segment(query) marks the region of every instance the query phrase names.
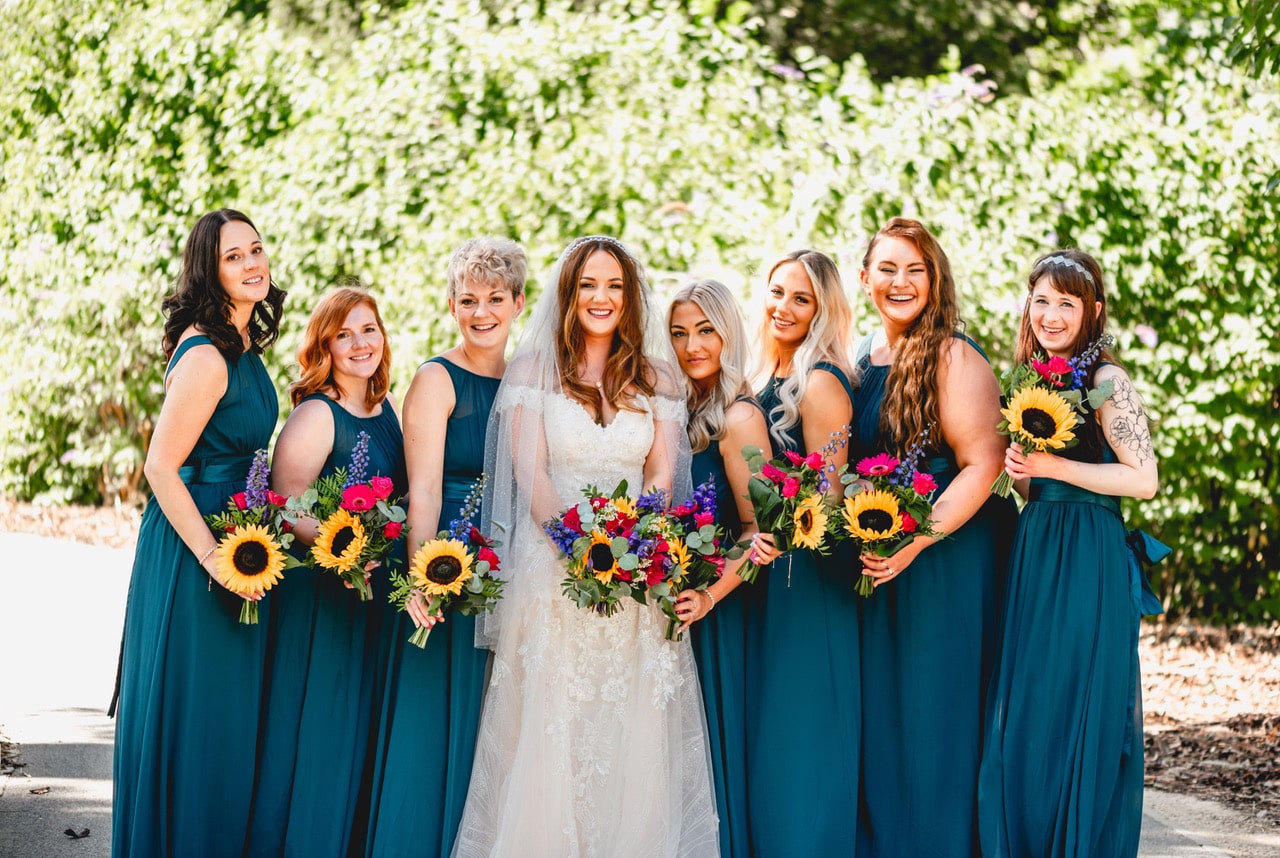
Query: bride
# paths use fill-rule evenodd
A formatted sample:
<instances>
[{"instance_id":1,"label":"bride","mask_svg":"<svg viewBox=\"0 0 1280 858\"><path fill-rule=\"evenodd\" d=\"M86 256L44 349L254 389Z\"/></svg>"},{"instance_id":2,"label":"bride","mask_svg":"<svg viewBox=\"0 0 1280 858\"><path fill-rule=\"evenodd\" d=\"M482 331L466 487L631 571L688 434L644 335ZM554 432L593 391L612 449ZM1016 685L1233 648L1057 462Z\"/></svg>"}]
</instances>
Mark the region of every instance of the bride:
<instances>
[{"instance_id":1,"label":"bride","mask_svg":"<svg viewBox=\"0 0 1280 858\"><path fill-rule=\"evenodd\" d=\"M582 499L581 490L591 484L608 493L624 478L631 496L655 486L671 491L678 502L691 492L683 389L671 364L657 356L668 344L637 261L618 240L593 235L573 242L561 253L498 392L488 428L485 471L492 475L484 505L485 530L502 542L499 551L508 582L497 611L477 624L477 642L496 653L481 719L474 769L454 856L717 856L717 830L705 721L690 644L664 640L665 618L657 608L629 601L611 618L578 607L560 592L566 566L539 525Z\"/></svg>"}]
</instances>

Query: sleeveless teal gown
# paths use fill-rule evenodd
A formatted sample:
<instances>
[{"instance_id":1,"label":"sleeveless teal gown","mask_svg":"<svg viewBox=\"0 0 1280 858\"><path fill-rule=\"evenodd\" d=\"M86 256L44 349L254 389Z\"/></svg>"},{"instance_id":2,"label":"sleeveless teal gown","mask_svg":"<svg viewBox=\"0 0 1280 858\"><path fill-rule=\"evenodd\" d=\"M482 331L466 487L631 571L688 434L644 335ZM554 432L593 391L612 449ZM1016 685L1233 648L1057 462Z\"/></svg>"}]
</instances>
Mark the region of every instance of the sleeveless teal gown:
<instances>
[{"instance_id":1,"label":"sleeveless teal gown","mask_svg":"<svg viewBox=\"0 0 1280 858\"><path fill-rule=\"evenodd\" d=\"M700 679L708 727L717 811L719 815L719 842L721 855L727 858L748 858L749 837L747 826L746 739L743 727L743 717L748 708L744 654L746 645L746 614L744 602L752 585L744 583L718 603L710 613L689 630L692 648ZM736 539L741 530L741 522L718 441L712 440L707 449L693 454L691 467L694 486L714 478L716 489L717 521L730 539ZM740 455L740 451L729 451L729 455Z\"/></svg>"},{"instance_id":2,"label":"sleeveless teal gown","mask_svg":"<svg viewBox=\"0 0 1280 858\"><path fill-rule=\"evenodd\" d=\"M761 570L754 584L739 587L746 611L745 709L735 715L743 720L745 735L749 842L733 849L756 856L851 855L854 849L857 809L860 719L859 648L856 581L850 573L851 555L839 548L826 558L806 550L792 550ZM767 417L778 401L776 389L781 380L774 378L757 397ZM851 386L841 369L824 363L817 366L835 374L852 398ZM802 440L802 426L796 425L791 436Z\"/></svg>"},{"instance_id":3,"label":"sleeveless teal gown","mask_svg":"<svg viewBox=\"0 0 1280 858\"><path fill-rule=\"evenodd\" d=\"M1013 502L993 495L963 527L921 552L904 573L863 600L861 616L862 719L872 727L863 739L857 855L936 858L977 855L976 796L981 749L985 692L995 658L998 606L1010 539L1017 520ZM856 425L849 452L850 469L862 458L890 450L878 427L889 366L873 366L865 356L859 362L860 384L855 396ZM959 472L953 454L944 447L920 466L934 475L939 487L935 501ZM853 557L854 572L861 567Z\"/></svg>"},{"instance_id":4,"label":"sleeveless teal gown","mask_svg":"<svg viewBox=\"0 0 1280 858\"><path fill-rule=\"evenodd\" d=\"M1014 539L1000 659L992 685L979 788L980 829L984 855L1102 858L1137 855L1142 811L1143 749L1137 643L1140 614L1162 612L1160 605L1143 599L1143 573L1127 541L1118 498L1098 494L1060 481L1035 478ZM1061 454L1081 459L1082 444ZM1116 461L1109 447L1103 451L1103 461Z\"/></svg>"},{"instance_id":5,"label":"sleeveless teal gown","mask_svg":"<svg viewBox=\"0 0 1280 858\"><path fill-rule=\"evenodd\" d=\"M361 831L365 808L357 801L370 737L374 724L378 676L372 665L370 628L382 617L378 596L386 600L388 568L374 570L374 600L363 601L330 570L302 567L289 570L274 592L272 625L267 641L267 689L247 856L344 857L355 825ZM394 481L393 499L407 492L401 425L388 402L376 417L357 418L323 394L314 394L303 401L318 400L327 404L335 422L333 446L320 477L349 466L360 431L369 434L367 477L388 476ZM305 557L305 545L294 543L298 558Z\"/></svg>"},{"instance_id":6,"label":"sleeveless teal gown","mask_svg":"<svg viewBox=\"0 0 1280 858\"><path fill-rule=\"evenodd\" d=\"M270 594L259 603L259 625L242 625L237 621L243 600L214 584L176 533L153 496L142 517L128 595L116 695L111 708L117 719L113 761L112 854L134 858L180 855L198 858L242 855L249 822L255 757L259 748L258 729L264 686L264 649L273 616ZM243 491L254 452L268 447L278 416L277 393L259 357L251 352L227 363L228 387L179 473L201 514L221 511L231 495ZM212 343L200 334L179 343L169 363L170 371L194 346Z\"/></svg>"},{"instance_id":7,"label":"sleeveless teal gown","mask_svg":"<svg viewBox=\"0 0 1280 858\"><path fill-rule=\"evenodd\" d=\"M387 683L381 701L381 720L373 754L373 776L367 852L369 856L447 856L452 848L467 795L476 744L488 652L475 646L475 618L448 612L446 623L434 627L423 650L406 642L415 628L406 614L397 613L386 623L380 645L388 654ZM447 425L440 529L456 519L468 493L483 471L486 424L501 379L473 374L440 356L431 360L447 368L457 400ZM479 511L471 520L479 526Z\"/></svg>"}]
</instances>

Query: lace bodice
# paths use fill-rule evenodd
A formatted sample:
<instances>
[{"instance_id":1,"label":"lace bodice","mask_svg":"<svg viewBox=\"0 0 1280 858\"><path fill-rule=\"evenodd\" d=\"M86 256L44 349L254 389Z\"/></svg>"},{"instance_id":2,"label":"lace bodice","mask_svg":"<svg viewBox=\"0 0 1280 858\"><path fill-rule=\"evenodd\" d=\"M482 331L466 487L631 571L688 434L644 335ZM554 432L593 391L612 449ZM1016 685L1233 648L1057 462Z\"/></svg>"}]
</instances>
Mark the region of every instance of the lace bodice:
<instances>
[{"instance_id":1,"label":"lace bodice","mask_svg":"<svg viewBox=\"0 0 1280 858\"><path fill-rule=\"evenodd\" d=\"M561 499L566 506L582 499L581 490L591 484L609 493L621 480L627 480L629 493L634 495L642 491L643 467L654 439L654 424L648 401L641 399L644 411L619 411L611 422L604 426L597 424L581 404L558 393L548 398L544 415L551 478Z\"/></svg>"}]
</instances>

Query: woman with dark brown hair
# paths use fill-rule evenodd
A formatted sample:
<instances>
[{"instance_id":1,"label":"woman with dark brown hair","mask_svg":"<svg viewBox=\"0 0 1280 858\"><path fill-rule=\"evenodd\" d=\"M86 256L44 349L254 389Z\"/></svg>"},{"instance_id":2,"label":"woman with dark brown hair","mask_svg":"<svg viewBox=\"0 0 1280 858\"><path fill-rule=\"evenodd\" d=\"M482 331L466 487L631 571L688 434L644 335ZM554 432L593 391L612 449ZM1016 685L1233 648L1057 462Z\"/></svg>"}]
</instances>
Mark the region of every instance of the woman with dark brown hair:
<instances>
[{"instance_id":1,"label":"woman with dark brown hair","mask_svg":"<svg viewBox=\"0 0 1280 858\"><path fill-rule=\"evenodd\" d=\"M165 398L146 454L145 473L153 494L143 515L129 590L116 695L111 710L117 717L114 757L112 853L119 856L241 855L247 832L264 681L264 648L271 621L270 605L262 605L258 626L238 624L243 598L225 589L213 556L218 540L202 517L221 510L233 494L243 491L255 452L268 446L279 415L275 389L258 355L275 340L285 295L271 280L267 251L255 226L242 212L223 209L202 216L188 235L176 290L164 299Z\"/></svg>"},{"instance_id":2,"label":"woman with dark brown hair","mask_svg":"<svg viewBox=\"0 0 1280 858\"><path fill-rule=\"evenodd\" d=\"M859 387L855 394L856 423L849 454L850 463L883 452L902 458L915 444L924 449L923 467L938 481L933 522L945 539L919 536L890 558L863 555L860 570L874 578L875 592L864 602L861 619L862 769L858 839L858 856L977 855L976 790L986 687L994 657L998 594L1015 512L1011 503L992 495L988 489L1000 470L1006 441L995 431L1000 420L998 384L984 354L961 331L955 286L947 257L932 234L918 221L895 217L874 236L863 259L861 285L882 321L878 337L865 339L858 355Z\"/></svg>"}]
</instances>

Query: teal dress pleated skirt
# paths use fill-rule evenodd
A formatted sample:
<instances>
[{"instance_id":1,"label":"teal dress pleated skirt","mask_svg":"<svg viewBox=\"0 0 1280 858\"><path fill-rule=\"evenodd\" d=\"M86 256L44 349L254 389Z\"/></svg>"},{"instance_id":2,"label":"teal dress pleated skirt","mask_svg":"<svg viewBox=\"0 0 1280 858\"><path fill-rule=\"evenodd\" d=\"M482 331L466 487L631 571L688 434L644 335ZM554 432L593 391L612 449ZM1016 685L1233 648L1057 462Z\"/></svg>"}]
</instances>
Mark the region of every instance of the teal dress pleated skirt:
<instances>
[{"instance_id":1,"label":"teal dress pleated skirt","mask_svg":"<svg viewBox=\"0 0 1280 858\"><path fill-rule=\"evenodd\" d=\"M961 858L978 854L977 789L987 687L995 661L999 598L1017 513L1011 501L993 495L961 528L920 553L907 570L863 600L861 615L861 659L863 735L858 847L859 858ZM863 357L855 399L856 424L848 455L851 469L861 458L890 451L878 428L888 366L874 366ZM931 472L939 485L936 501L958 473L953 455L943 447L920 468ZM853 557L854 572L861 568Z\"/></svg>"},{"instance_id":2,"label":"teal dress pleated skirt","mask_svg":"<svg viewBox=\"0 0 1280 858\"><path fill-rule=\"evenodd\" d=\"M1049 858L1131 858L1137 854L1142 810L1143 750L1137 644L1138 622L1143 611L1141 573L1128 544L1117 498L1099 495L1058 481L1033 479L1028 503L1019 522L1010 564L1009 590L998 669L992 685L979 795L982 853L989 858L1034 855Z\"/></svg>"},{"instance_id":3,"label":"teal dress pleated skirt","mask_svg":"<svg viewBox=\"0 0 1280 858\"><path fill-rule=\"evenodd\" d=\"M415 628L405 613L390 614L378 642L387 666L379 727L373 750L369 824L365 855L389 858L449 855L456 837L470 782L484 689L488 652L475 646L475 619L450 611L445 622L433 629L423 650L406 642ZM447 425L440 528L457 518L473 483L483 471L486 426L500 379L474 374L440 357L432 358L450 373L456 401ZM471 521L479 526L479 510Z\"/></svg>"},{"instance_id":4,"label":"teal dress pleated skirt","mask_svg":"<svg viewBox=\"0 0 1280 858\"><path fill-rule=\"evenodd\" d=\"M749 843L744 853L762 857L807 855L836 856L854 854L857 816L861 687L859 672L858 600L849 552L840 549L825 558L807 550L792 550L762 569L754 584L740 586L746 609L745 690L747 705L742 717L745 730ZM778 402L776 378L757 396L766 416ZM835 374L850 389L843 371L822 363L818 366ZM795 426L791 436L802 439L802 427Z\"/></svg>"},{"instance_id":5,"label":"teal dress pleated skirt","mask_svg":"<svg viewBox=\"0 0 1280 858\"><path fill-rule=\"evenodd\" d=\"M744 583L717 603L707 616L688 630L701 686L707 723L718 817L720 854L726 858L746 858L750 855L747 806L745 714L748 708L745 660L746 638L746 613L744 602L752 585ZM693 454L691 467L694 486L713 478L716 488L717 521L730 539L736 539L741 530L741 523L718 443L713 440L708 448Z\"/></svg>"},{"instance_id":6,"label":"teal dress pleated skirt","mask_svg":"<svg viewBox=\"0 0 1280 858\"><path fill-rule=\"evenodd\" d=\"M113 763L112 854L134 858L177 855L210 858L242 855L248 830L264 683L265 646L272 620L271 594L259 603L259 625L242 625L237 621L243 600L215 584L177 534L153 496L142 517L128 595L116 695L110 710L117 716ZM254 452L268 447L279 414L275 389L257 354L247 353L227 364L228 386L180 473L201 514L221 511L231 495L243 491ZM179 344L168 366L175 367L191 347L212 342L201 334Z\"/></svg>"},{"instance_id":7,"label":"teal dress pleated skirt","mask_svg":"<svg viewBox=\"0 0 1280 858\"><path fill-rule=\"evenodd\" d=\"M359 800L370 738L376 723L376 707L382 680L373 659L374 628L382 619L390 563L373 571L374 598L364 602L331 570L303 567L291 569L273 591L273 620L267 643L267 688L247 857L292 856L299 858L345 858L354 830L363 831L367 807ZM386 476L394 482L393 499L407 492L401 427L393 409L385 402L379 415L360 419L321 393L304 399L325 402L334 421L334 442L320 477L350 466L351 454L361 432L369 434L367 477ZM299 559L305 557L305 545L295 543Z\"/></svg>"}]
</instances>

